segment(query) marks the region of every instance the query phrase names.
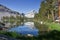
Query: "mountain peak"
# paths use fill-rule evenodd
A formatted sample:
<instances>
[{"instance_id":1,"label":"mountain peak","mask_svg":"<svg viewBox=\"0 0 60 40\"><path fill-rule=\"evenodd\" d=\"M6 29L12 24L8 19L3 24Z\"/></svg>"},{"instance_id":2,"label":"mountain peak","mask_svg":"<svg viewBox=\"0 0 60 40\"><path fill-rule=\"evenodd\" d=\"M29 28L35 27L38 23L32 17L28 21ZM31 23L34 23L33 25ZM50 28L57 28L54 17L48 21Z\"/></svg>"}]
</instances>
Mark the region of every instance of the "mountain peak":
<instances>
[{"instance_id":1,"label":"mountain peak","mask_svg":"<svg viewBox=\"0 0 60 40\"><path fill-rule=\"evenodd\" d=\"M1 4L0 5L0 12L4 12L15 13L13 14L20 13L15 11L14 11Z\"/></svg>"},{"instance_id":2,"label":"mountain peak","mask_svg":"<svg viewBox=\"0 0 60 40\"><path fill-rule=\"evenodd\" d=\"M3 6L1 3L0 6Z\"/></svg>"},{"instance_id":3,"label":"mountain peak","mask_svg":"<svg viewBox=\"0 0 60 40\"><path fill-rule=\"evenodd\" d=\"M4 6L0 4L0 12L4 12L10 10L10 9L5 6Z\"/></svg>"}]
</instances>

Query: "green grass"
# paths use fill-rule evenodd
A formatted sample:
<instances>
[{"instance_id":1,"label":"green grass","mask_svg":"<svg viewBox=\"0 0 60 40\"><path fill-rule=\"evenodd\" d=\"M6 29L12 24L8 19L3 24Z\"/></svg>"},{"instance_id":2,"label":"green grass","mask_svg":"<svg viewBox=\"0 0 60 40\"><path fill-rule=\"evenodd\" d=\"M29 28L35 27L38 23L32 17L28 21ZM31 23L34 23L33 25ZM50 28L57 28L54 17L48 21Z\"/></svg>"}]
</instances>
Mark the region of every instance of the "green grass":
<instances>
[{"instance_id":1,"label":"green grass","mask_svg":"<svg viewBox=\"0 0 60 40\"><path fill-rule=\"evenodd\" d=\"M60 31L60 24L56 23L47 23L45 24L49 26L48 27L52 30L56 30Z\"/></svg>"}]
</instances>

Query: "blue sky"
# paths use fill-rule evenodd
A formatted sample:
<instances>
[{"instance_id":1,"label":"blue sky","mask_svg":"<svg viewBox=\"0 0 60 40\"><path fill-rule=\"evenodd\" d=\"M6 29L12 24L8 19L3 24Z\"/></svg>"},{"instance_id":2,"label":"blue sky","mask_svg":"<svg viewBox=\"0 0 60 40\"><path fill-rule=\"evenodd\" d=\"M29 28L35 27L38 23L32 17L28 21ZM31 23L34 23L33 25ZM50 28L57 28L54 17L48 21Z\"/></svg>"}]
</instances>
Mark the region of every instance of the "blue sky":
<instances>
[{"instance_id":1,"label":"blue sky","mask_svg":"<svg viewBox=\"0 0 60 40\"><path fill-rule=\"evenodd\" d=\"M15 11L17 11L21 13L25 13L31 11L31 10L35 10L38 11L40 6L41 0L0 0L0 4L1 4Z\"/></svg>"}]
</instances>

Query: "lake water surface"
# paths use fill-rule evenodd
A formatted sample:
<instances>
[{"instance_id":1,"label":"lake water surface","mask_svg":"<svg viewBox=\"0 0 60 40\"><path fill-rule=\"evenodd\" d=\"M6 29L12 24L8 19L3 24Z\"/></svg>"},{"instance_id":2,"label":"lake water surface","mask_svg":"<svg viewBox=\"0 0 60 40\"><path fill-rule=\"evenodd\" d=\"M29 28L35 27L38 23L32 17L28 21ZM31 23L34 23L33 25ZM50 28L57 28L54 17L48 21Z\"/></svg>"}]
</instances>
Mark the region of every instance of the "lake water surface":
<instances>
[{"instance_id":1,"label":"lake water surface","mask_svg":"<svg viewBox=\"0 0 60 40\"><path fill-rule=\"evenodd\" d=\"M34 22L25 22L24 24L17 27L15 27L8 30L10 31L14 31L23 35L27 35L30 34L34 36L37 36L38 34L38 29L34 26Z\"/></svg>"}]
</instances>

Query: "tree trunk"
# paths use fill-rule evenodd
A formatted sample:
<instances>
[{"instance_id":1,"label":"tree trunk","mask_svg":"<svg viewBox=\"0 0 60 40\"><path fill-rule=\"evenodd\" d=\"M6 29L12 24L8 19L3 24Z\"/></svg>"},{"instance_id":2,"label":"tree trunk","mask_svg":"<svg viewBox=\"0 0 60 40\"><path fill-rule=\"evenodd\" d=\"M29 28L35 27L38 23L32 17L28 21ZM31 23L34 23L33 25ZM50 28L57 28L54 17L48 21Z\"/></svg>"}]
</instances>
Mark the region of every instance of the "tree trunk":
<instances>
[{"instance_id":1,"label":"tree trunk","mask_svg":"<svg viewBox=\"0 0 60 40\"><path fill-rule=\"evenodd\" d=\"M48 20L49 18L49 12L48 14Z\"/></svg>"},{"instance_id":2,"label":"tree trunk","mask_svg":"<svg viewBox=\"0 0 60 40\"><path fill-rule=\"evenodd\" d=\"M52 15L52 19L54 22L54 13L55 12L51 11Z\"/></svg>"},{"instance_id":3,"label":"tree trunk","mask_svg":"<svg viewBox=\"0 0 60 40\"><path fill-rule=\"evenodd\" d=\"M49 10L48 13L48 19L50 19L49 14Z\"/></svg>"},{"instance_id":4,"label":"tree trunk","mask_svg":"<svg viewBox=\"0 0 60 40\"><path fill-rule=\"evenodd\" d=\"M60 0L58 0L58 9L59 13L58 11L59 17L59 24L60 22Z\"/></svg>"},{"instance_id":5,"label":"tree trunk","mask_svg":"<svg viewBox=\"0 0 60 40\"><path fill-rule=\"evenodd\" d=\"M60 0L58 0L58 15L60 18Z\"/></svg>"},{"instance_id":6,"label":"tree trunk","mask_svg":"<svg viewBox=\"0 0 60 40\"><path fill-rule=\"evenodd\" d=\"M59 7L59 18L60 16L60 5Z\"/></svg>"}]
</instances>

